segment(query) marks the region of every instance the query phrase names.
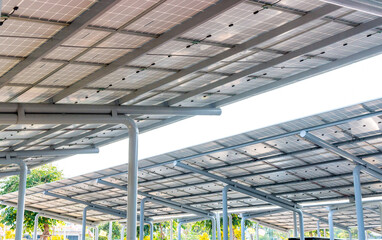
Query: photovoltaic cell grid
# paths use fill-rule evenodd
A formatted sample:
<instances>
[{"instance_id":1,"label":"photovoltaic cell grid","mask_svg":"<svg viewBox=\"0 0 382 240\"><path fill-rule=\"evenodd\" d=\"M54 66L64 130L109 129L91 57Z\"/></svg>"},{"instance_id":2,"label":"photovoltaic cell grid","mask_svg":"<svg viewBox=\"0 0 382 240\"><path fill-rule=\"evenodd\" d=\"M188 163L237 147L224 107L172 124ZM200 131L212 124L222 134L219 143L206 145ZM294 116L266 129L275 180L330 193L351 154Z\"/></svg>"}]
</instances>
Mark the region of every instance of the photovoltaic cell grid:
<instances>
[{"instance_id":1,"label":"photovoltaic cell grid","mask_svg":"<svg viewBox=\"0 0 382 240\"><path fill-rule=\"evenodd\" d=\"M173 161L178 160L184 163L256 189L280 198L301 204L306 213L305 222L306 229L315 229L317 220L307 214L327 218L328 213L322 202L334 202L338 200L348 200L354 198L352 171L354 167L353 163L298 136L301 130L310 129L312 134L380 168L382 164L382 147L381 122L382 99L368 102L260 129L149 158L139 160L139 191L209 211L220 211L222 207L222 191L224 184L207 177L174 166ZM26 207L36 209L81 219L84 204L75 203L46 195L44 191L53 193L117 210L126 211L126 200L127 164L27 189ZM259 211L264 207L271 207L266 202L231 190L228 195L229 209L233 212L248 212ZM145 216L158 221L162 217L170 215L175 217L184 215L184 212L147 202ZM361 174L362 190L363 197L377 197L382 195L382 184L376 179L366 174ZM285 229L292 229L291 212L283 212L253 219ZM379 230L379 201L365 203L365 225ZM349 226L356 226L355 210L349 209L350 204L346 204L347 210L335 212L334 223ZM72 132L64 131L55 134L55 139L66 139L78 134L83 134L97 125L77 125ZM89 214L89 220L96 222L120 219L118 217L92 211ZM123 129L113 126L112 131L106 130L104 137L118 136L127 132ZM1 201L16 203L17 193L0 196ZM107 186L95 180L99 179L119 185L122 189ZM100 140L92 135L85 144ZM24 132L25 137L32 137L33 133ZM326 223L321 223L321 227L327 227ZM139 201L145 197L139 194ZM1 138L8 132L3 131Z\"/></svg>"},{"instance_id":2,"label":"photovoltaic cell grid","mask_svg":"<svg viewBox=\"0 0 382 240\"><path fill-rule=\"evenodd\" d=\"M125 62L116 70L105 76L95 78L73 93L61 98L57 103L94 104L109 104L123 99L139 89L151 86L160 80L165 83L157 86L121 104L150 105L169 104L173 106L220 106L251 90L256 90L308 71L334 63L338 60L378 46L381 42L380 23L357 31L360 27L378 20L376 16L344 8L335 9L317 19L303 21L288 31L283 31L282 26L305 17L309 12L329 6L318 0L301 1L283 0L276 3L251 0L242 2L204 21L199 22L185 32L169 38L162 44L154 48L150 48L151 43L188 20L197 21L195 15L223 3L215 0L182 1L174 0L153 0L147 1L121 0L88 22L74 34L63 39L61 43L24 68L8 81L2 84L0 90L2 102L26 102L37 103L46 102L96 72L102 71L122 57L132 55L143 47L149 50ZM4 22L0 29L0 81L30 54L42 49L45 43L74 23L80 14L89 14L91 8L101 3L95 1L9 0L3 2L2 13ZM55 132L52 128L59 126L34 125L21 128L17 126L4 127L0 145L1 150L32 150L55 148L73 149L106 144L128 136L124 126L85 125L77 127L68 126ZM135 117L141 132L179 119L166 116L145 116ZM244 50L216 60L186 74L181 73L230 50L241 44L248 43L252 38L259 41ZM327 44L314 46L324 40L346 33L351 30L356 30L345 38L331 40ZM273 31L278 33L268 39L260 41L261 37ZM53 133L35 141L31 141L48 131ZM175 74L180 74L174 81L164 81ZM301 53L288 58L295 50ZM308 45L313 47L306 51L301 50ZM231 169L239 174L242 169ZM40 162L35 158L35 166ZM242 74L245 69L248 74Z\"/></svg>"}]
</instances>

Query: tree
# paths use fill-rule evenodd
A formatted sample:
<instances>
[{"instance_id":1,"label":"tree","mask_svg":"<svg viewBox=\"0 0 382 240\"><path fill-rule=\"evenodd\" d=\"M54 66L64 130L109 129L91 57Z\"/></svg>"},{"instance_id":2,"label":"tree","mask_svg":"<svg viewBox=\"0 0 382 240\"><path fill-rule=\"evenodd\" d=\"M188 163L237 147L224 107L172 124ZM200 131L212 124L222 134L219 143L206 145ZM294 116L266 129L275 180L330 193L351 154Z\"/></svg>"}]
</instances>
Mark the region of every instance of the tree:
<instances>
[{"instance_id":1,"label":"tree","mask_svg":"<svg viewBox=\"0 0 382 240\"><path fill-rule=\"evenodd\" d=\"M116 222L112 222L112 239L120 239L121 232L120 231L122 227L120 223ZM109 222L106 222L106 223L99 225L98 229L106 232L108 237L109 231ZM102 239L101 237L100 239Z\"/></svg>"},{"instance_id":2,"label":"tree","mask_svg":"<svg viewBox=\"0 0 382 240\"><path fill-rule=\"evenodd\" d=\"M63 179L63 172L52 165L50 164L31 170L30 174L28 174L26 186L28 188L43 184L52 182ZM6 225L11 226L11 230L15 228L17 209L13 207L0 206L2 210L1 213L1 218L0 222ZM19 176L12 176L0 181L0 194L2 195L13 192L18 191L19 185ZM39 217L39 228L43 231L43 235L41 240L46 240L49 236L50 227L62 222L56 220L43 217ZM25 211L24 216L24 227L25 231L31 234L33 230L34 226L34 220L37 213Z\"/></svg>"}]
</instances>

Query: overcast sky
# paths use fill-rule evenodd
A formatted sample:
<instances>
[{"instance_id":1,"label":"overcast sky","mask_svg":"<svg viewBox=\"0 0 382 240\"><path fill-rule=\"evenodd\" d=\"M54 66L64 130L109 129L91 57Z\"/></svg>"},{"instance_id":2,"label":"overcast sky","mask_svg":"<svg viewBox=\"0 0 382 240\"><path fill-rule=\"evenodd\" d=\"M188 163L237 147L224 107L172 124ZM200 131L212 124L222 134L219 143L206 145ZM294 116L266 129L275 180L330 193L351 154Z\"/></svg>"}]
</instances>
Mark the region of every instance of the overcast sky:
<instances>
[{"instance_id":1,"label":"overcast sky","mask_svg":"<svg viewBox=\"0 0 382 240\"><path fill-rule=\"evenodd\" d=\"M180 122L139 135L139 159L164 153L252 130L303 117L375 99L382 98L382 81L380 71L382 64L382 55L380 55L346 67L327 73L257 96L239 102L222 108L222 116L203 116L193 117ZM101 148L99 154L71 156L54 164L64 171L65 177L70 177L107 168L127 162L128 144L127 139Z\"/></svg>"}]
</instances>

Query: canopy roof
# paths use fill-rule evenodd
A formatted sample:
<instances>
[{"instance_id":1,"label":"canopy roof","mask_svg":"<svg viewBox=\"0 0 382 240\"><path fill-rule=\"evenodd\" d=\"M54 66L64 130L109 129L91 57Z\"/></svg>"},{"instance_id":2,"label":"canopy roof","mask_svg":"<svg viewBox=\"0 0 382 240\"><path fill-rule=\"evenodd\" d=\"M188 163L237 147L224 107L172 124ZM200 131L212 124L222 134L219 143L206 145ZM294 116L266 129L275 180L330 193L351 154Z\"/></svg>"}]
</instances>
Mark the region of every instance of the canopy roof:
<instances>
[{"instance_id":1,"label":"canopy roof","mask_svg":"<svg viewBox=\"0 0 382 240\"><path fill-rule=\"evenodd\" d=\"M332 5L316 0L303 1L207 0L152 0L143 2L139 0L81 0L73 1L41 0L5 0L2 7L2 25L0 29L0 101L18 103L101 104L197 107L218 107L310 77L380 53L382 49L381 18L365 13ZM127 137L125 125L78 124L74 125L35 124L23 125L1 126L0 139L0 150L11 150L72 149L97 147ZM142 132L186 118L182 116L140 115L133 116ZM43 158L27 158L29 167L56 160L57 155Z\"/></svg>"},{"instance_id":2,"label":"canopy roof","mask_svg":"<svg viewBox=\"0 0 382 240\"><path fill-rule=\"evenodd\" d=\"M254 188L285 200L300 204L305 212L306 229L315 228L317 219L310 217L309 213L326 219L327 213L326 206L336 203L340 200L347 202L353 199L353 183L352 172L354 163L314 144L299 136L300 130L307 130L312 134L349 153L379 167L382 165L382 136L381 131L382 99L372 101L264 128L145 159L139 160L139 199L149 196L161 197L179 204L184 204L209 212L220 211L222 207L222 190L225 184L206 177L175 166L173 161L178 161L197 168ZM81 219L83 208L87 205L100 208L106 207L115 213L126 213L126 198L127 164L27 189L26 209L58 214L76 219ZM228 197L229 211L234 212L249 212L270 210L268 203L230 190ZM145 217L158 220L171 216L175 218L189 216L182 211L149 202L146 204ZM291 212L285 212L257 217L261 221L283 229L292 229ZM382 195L382 184L374 178L365 174L361 174L362 192L364 197L375 197ZM365 225L374 228L380 225L377 202L365 204ZM355 211L348 208L335 213L333 222L347 226L356 226ZM88 220L94 222L124 219L116 214L107 214L91 209L88 213ZM7 204L17 203L17 192L0 196L0 200ZM333 206L343 208L349 206Z\"/></svg>"}]
</instances>

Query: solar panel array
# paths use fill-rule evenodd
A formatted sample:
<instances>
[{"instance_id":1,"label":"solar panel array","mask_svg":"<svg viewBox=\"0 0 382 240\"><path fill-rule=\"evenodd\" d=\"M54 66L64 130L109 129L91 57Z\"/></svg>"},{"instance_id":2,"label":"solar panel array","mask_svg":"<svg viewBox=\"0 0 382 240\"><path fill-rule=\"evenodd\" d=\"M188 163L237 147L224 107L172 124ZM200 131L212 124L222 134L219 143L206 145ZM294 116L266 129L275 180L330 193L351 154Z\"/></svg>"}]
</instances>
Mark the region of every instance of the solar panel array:
<instances>
[{"instance_id":1,"label":"solar panel array","mask_svg":"<svg viewBox=\"0 0 382 240\"><path fill-rule=\"evenodd\" d=\"M301 80L303 74L312 75L322 67L332 67L341 60L348 61L369 50L366 56L375 54L382 40L381 29L382 19L369 14L326 4L318 0L300 1L293 0L269 1L258 1L196 0L191 2L184 0L106 0L102 1L86 0L69 1L45 0L5 0L3 4L0 31L0 102L8 102L90 104L159 105L178 106L219 107L252 95L287 84L291 79ZM127 136L125 126L77 124L64 126L54 125L26 125L2 126L0 134L0 150L62 149L81 148L104 145ZM183 119L182 117L142 115L134 117L142 132ZM30 168L50 159L35 158L28 161Z\"/></svg>"},{"instance_id":2,"label":"solar panel array","mask_svg":"<svg viewBox=\"0 0 382 240\"><path fill-rule=\"evenodd\" d=\"M328 212L324 205L312 206L325 202L348 201L354 198L352 172L354 163L315 145L298 135L301 130L309 130L314 135L378 167L382 167L382 131L382 99L372 101L256 130L149 158L139 160L139 191L211 212L220 211L222 207L222 191L224 184L207 177L173 166L175 160L273 195L302 205L305 212L326 218ZM81 219L85 204L62 199L44 193L44 191L120 211L126 211L127 199L126 193L127 173L127 164L27 189L26 207L41 211L50 212ZM260 211L271 206L268 203L231 190L228 195L229 211L236 212ZM180 217L186 213L148 202L146 205L145 216L158 221L165 216ZM362 190L363 198L382 196L382 183L367 174L361 174ZM258 220L286 229L292 229L291 212L286 212L273 215L259 217ZM365 205L365 225L374 228L380 225L378 209L378 203ZM335 223L350 226L356 226L355 210L335 212L334 219ZM117 220L122 218L91 210L88 214L88 220L95 222ZM17 192L0 196L1 201L17 203ZM306 215L306 229L315 229L317 219ZM120 186L116 188L100 183L97 178ZM144 198L142 194L138 196L139 201ZM328 227L323 222L321 227Z\"/></svg>"}]
</instances>

